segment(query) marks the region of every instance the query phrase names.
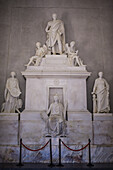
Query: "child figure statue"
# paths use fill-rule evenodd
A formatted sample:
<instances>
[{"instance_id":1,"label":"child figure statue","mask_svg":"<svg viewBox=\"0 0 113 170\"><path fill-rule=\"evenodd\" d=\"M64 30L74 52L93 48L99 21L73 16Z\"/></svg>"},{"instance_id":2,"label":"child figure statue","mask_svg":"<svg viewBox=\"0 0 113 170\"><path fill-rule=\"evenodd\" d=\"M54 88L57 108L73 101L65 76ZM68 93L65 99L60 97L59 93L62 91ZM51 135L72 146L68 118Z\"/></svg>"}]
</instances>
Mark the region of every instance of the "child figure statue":
<instances>
[{"instance_id":1,"label":"child figure statue","mask_svg":"<svg viewBox=\"0 0 113 170\"><path fill-rule=\"evenodd\" d=\"M34 57L33 55L30 59L30 60L27 65L24 66L28 66L32 64L35 66L39 66L41 62L43 57L47 54L47 49L46 45L43 45L43 47L41 47L41 43L39 42L37 42L36 45L36 52Z\"/></svg>"},{"instance_id":2,"label":"child figure statue","mask_svg":"<svg viewBox=\"0 0 113 170\"><path fill-rule=\"evenodd\" d=\"M69 47L68 42L65 46L66 52L68 55L69 60L69 64L72 66L73 65L78 66L76 65L81 66L83 66L83 62L78 55L78 51L79 50L75 51L75 43L73 40L70 44L70 45Z\"/></svg>"}]
</instances>

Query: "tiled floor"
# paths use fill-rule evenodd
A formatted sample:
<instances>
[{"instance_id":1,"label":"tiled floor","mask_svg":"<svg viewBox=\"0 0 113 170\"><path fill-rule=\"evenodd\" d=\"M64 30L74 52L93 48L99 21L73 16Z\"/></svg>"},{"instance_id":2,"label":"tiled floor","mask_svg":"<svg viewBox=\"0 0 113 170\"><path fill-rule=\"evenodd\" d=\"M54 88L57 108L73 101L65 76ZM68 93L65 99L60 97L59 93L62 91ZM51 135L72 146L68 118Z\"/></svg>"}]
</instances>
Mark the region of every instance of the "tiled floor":
<instances>
[{"instance_id":1,"label":"tiled floor","mask_svg":"<svg viewBox=\"0 0 113 170\"><path fill-rule=\"evenodd\" d=\"M30 169L28 170L32 169L36 170L37 169L41 169L46 170L50 169L54 170L58 169L57 170L59 169L68 170L74 169L72 170L76 169L74 170L79 170L84 169L82 170L86 170L90 169L93 170L97 169L95 170L101 170L99 169L104 170L106 169L113 170L113 164L94 164L94 166L90 167L86 165L88 164L62 164L65 165L61 167L60 165L60 167L56 165L52 167L50 166L47 165L49 164L32 164L28 163L30 164L24 164L24 166L17 166L17 164L0 164L0 170L4 169L7 170L15 170L19 169L23 170L26 169L24 170Z\"/></svg>"}]
</instances>

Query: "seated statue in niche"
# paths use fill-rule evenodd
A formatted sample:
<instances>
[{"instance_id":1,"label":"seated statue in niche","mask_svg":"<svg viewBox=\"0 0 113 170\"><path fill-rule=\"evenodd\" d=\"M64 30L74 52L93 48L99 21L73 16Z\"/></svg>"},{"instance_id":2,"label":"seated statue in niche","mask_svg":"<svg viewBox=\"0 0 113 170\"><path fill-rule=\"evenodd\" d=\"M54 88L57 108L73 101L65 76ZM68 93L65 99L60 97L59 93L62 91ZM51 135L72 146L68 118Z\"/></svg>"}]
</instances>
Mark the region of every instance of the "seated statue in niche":
<instances>
[{"instance_id":1,"label":"seated statue in niche","mask_svg":"<svg viewBox=\"0 0 113 170\"><path fill-rule=\"evenodd\" d=\"M35 56L32 56L29 61L27 65L25 66L28 66L32 64L35 66L39 66L41 62L43 57L47 54L47 46L45 45L44 44L42 48L41 45L41 44L42 43L38 42L36 44L36 51Z\"/></svg>"},{"instance_id":2,"label":"seated statue in niche","mask_svg":"<svg viewBox=\"0 0 113 170\"><path fill-rule=\"evenodd\" d=\"M103 72L99 72L99 74L98 72L99 78L96 79L94 85L92 95L93 93L93 113L109 113L110 109L109 102L109 85L105 79L103 77Z\"/></svg>"},{"instance_id":3,"label":"seated statue in niche","mask_svg":"<svg viewBox=\"0 0 113 170\"><path fill-rule=\"evenodd\" d=\"M70 47L67 42L65 45L66 52L68 55L69 63L72 67L73 65L76 66L83 66L83 62L78 55L78 51L79 50L75 51L75 43L73 40L70 44Z\"/></svg>"},{"instance_id":4,"label":"seated statue in niche","mask_svg":"<svg viewBox=\"0 0 113 170\"><path fill-rule=\"evenodd\" d=\"M47 34L47 39L46 43L48 47L49 52L51 55L51 51L55 56L56 53L61 54L65 51L65 31L63 22L61 20L57 20L57 15L54 13L52 16L53 20L48 22L47 26L45 30Z\"/></svg>"},{"instance_id":5,"label":"seated statue in niche","mask_svg":"<svg viewBox=\"0 0 113 170\"><path fill-rule=\"evenodd\" d=\"M11 77L7 79L5 90L5 91L4 95L5 101L2 105L2 107L1 112L8 113L15 113L17 111L19 114L20 112L19 110L22 106L22 101L23 100L19 99L19 97L21 93L19 86L19 83L17 78L15 78L16 74L15 72L11 72Z\"/></svg>"},{"instance_id":6,"label":"seated statue in niche","mask_svg":"<svg viewBox=\"0 0 113 170\"><path fill-rule=\"evenodd\" d=\"M47 135L45 136L52 136L50 135L55 136L61 135L65 136L66 132L66 122L65 118L66 108L64 108L62 104L59 102L59 98L58 95L55 95L54 97L54 101L50 106L47 112L48 118L47 122L46 123L46 127Z\"/></svg>"}]
</instances>

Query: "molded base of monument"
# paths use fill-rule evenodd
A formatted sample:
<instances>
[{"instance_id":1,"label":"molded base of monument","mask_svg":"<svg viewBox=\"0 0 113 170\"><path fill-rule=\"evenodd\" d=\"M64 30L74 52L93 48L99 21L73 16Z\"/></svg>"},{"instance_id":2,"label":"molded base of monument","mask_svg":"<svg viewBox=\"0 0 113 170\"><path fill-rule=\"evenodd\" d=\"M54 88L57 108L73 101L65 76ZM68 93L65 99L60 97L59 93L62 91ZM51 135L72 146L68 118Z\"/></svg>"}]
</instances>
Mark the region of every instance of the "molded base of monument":
<instances>
[{"instance_id":1,"label":"molded base of monument","mask_svg":"<svg viewBox=\"0 0 113 170\"><path fill-rule=\"evenodd\" d=\"M113 145L91 145L91 157L92 163L113 163ZM48 163L48 164L50 163L49 146L49 144L46 148L38 152L33 152L29 151L22 147L22 163ZM62 164L65 163L88 163L88 148L87 148L82 151L78 152L74 152L67 149L62 145L61 160ZM19 145L5 145L7 146L0 145L0 163L18 163L19 161ZM58 145L54 145L54 142L52 147L53 151L53 162L54 164L58 164L59 154ZM67 145L71 148L74 149L78 149L84 146L85 145ZM29 147L33 149L36 149L41 147L43 145L26 145ZM65 142L66 144L66 141Z\"/></svg>"},{"instance_id":2,"label":"molded base of monument","mask_svg":"<svg viewBox=\"0 0 113 170\"><path fill-rule=\"evenodd\" d=\"M111 113L95 113L94 116L93 126L94 136L94 144L105 145L105 144L108 145L112 145L113 143L113 114Z\"/></svg>"},{"instance_id":3,"label":"molded base of monument","mask_svg":"<svg viewBox=\"0 0 113 170\"><path fill-rule=\"evenodd\" d=\"M40 144L46 142L47 142L47 133L47 129L45 129L45 123L48 117L45 111L25 111L21 113L20 120L20 135L23 140L26 144ZM58 137L65 139L68 144L86 144L88 143L88 139L90 138L92 142L92 133L93 135L92 128L92 124L91 113L87 112L83 113L81 112L77 114L76 112L70 113L70 112L68 113L69 117L68 121L66 121L67 126L66 130L66 134L65 136L63 135L56 136L56 138L60 138ZM49 138L50 136L50 135L48 136Z\"/></svg>"},{"instance_id":4,"label":"molded base of monument","mask_svg":"<svg viewBox=\"0 0 113 170\"><path fill-rule=\"evenodd\" d=\"M67 124L68 130L68 135L69 139L68 143L71 144L75 143L78 144L87 144L88 142L89 137L91 139L91 143L93 143L93 137L92 133L93 135L92 126L92 114L88 111L80 111L82 112L78 111L79 112L75 111L77 112L68 112L68 120Z\"/></svg>"}]
</instances>

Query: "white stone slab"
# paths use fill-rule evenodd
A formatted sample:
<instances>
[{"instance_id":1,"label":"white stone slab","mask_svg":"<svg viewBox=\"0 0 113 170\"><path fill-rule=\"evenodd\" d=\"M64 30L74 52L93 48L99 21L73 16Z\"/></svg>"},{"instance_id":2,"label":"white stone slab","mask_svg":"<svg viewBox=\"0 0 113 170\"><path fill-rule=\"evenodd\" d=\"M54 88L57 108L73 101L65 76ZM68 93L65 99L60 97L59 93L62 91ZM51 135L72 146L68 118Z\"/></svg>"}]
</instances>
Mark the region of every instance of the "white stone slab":
<instances>
[{"instance_id":1,"label":"white stone slab","mask_svg":"<svg viewBox=\"0 0 113 170\"><path fill-rule=\"evenodd\" d=\"M16 113L0 113L0 121L3 120L18 120L18 115L20 114Z\"/></svg>"},{"instance_id":2,"label":"white stone slab","mask_svg":"<svg viewBox=\"0 0 113 170\"><path fill-rule=\"evenodd\" d=\"M94 144L109 145L113 144L113 114L107 113L105 114L94 114L93 129L94 127Z\"/></svg>"},{"instance_id":3,"label":"white stone slab","mask_svg":"<svg viewBox=\"0 0 113 170\"><path fill-rule=\"evenodd\" d=\"M87 111L87 97L86 90L87 92L86 85L86 78L81 78L63 77L51 76L47 78L44 78L43 76L39 78L40 77L33 76L33 72L30 79L27 76L26 85L26 93L25 106L25 110L36 111L40 111L47 110L48 108L49 92L49 88L63 88L63 95L64 101L67 101L68 103L68 110L71 111L83 111L81 112Z\"/></svg>"},{"instance_id":4,"label":"white stone slab","mask_svg":"<svg viewBox=\"0 0 113 170\"><path fill-rule=\"evenodd\" d=\"M97 113L93 114L95 122L97 119L97 121L100 120L100 121L103 120L112 120L113 122L113 113Z\"/></svg>"},{"instance_id":5,"label":"white stone slab","mask_svg":"<svg viewBox=\"0 0 113 170\"><path fill-rule=\"evenodd\" d=\"M88 112L84 111L79 112L81 111L76 112L78 111L74 112L68 112L68 120L71 121L82 120L86 121L84 120L92 120L92 114L91 113L87 111Z\"/></svg>"},{"instance_id":6,"label":"white stone slab","mask_svg":"<svg viewBox=\"0 0 113 170\"><path fill-rule=\"evenodd\" d=\"M18 121L19 118L18 113L0 113L0 144L5 145L18 144L18 134L19 136L18 132L19 128Z\"/></svg>"},{"instance_id":7,"label":"white stone slab","mask_svg":"<svg viewBox=\"0 0 113 170\"><path fill-rule=\"evenodd\" d=\"M31 111L33 112L26 110L24 110L20 115L20 120L27 120L25 121L30 120L40 120L41 118L41 113L44 113L45 117L46 115L45 111L40 111L42 112L36 111Z\"/></svg>"},{"instance_id":8,"label":"white stone slab","mask_svg":"<svg viewBox=\"0 0 113 170\"><path fill-rule=\"evenodd\" d=\"M45 63L44 61L41 65L48 66L55 66L53 65L57 66L55 65L60 66L65 66L69 63L67 63L68 59L67 61L67 55L46 55L45 59Z\"/></svg>"}]
</instances>

